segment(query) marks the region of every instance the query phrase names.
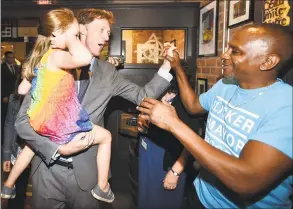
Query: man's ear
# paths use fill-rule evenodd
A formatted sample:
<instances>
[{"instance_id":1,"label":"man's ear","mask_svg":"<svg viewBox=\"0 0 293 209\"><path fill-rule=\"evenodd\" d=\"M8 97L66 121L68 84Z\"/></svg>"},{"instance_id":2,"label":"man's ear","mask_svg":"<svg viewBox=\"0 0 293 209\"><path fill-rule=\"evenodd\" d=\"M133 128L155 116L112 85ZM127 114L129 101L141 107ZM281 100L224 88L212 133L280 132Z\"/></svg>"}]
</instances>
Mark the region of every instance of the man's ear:
<instances>
[{"instance_id":1,"label":"man's ear","mask_svg":"<svg viewBox=\"0 0 293 209\"><path fill-rule=\"evenodd\" d=\"M87 35L87 30L84 24L79 24L79 31L81 35Z\"/></svg>"},{"instance_id":2,"label":"man's ear","mask_svg":"<svg viewBox=\"0 0 293 209\"><path fill-rule=\"evenodd\" d=\"M268 55L265 59L264 62L260 65L260 69L261 71L265 71L270 70L276 67L276 65L280 62L280 58L279 56L275 54L270 54L272 55Z\"/></svg>"}]
</instances>

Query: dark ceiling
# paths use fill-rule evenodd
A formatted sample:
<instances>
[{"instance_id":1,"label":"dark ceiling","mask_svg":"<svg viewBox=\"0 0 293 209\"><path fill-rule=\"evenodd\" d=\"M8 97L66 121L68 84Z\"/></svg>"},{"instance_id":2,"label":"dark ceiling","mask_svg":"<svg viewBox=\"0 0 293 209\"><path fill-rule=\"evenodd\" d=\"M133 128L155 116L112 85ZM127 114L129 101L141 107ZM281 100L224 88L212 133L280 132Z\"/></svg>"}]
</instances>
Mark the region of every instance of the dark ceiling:
<instances>
[{"instance_id":1,"label":"dark ceiling","mask_svg":"<svg viewBox=\"0 0 293 209\"><path fill-rule=\"evenodd\" d=\"M3 0L1 1L2 7L9 6L18 6L16 7L23 6L44 5L44 6L48 3L52 5L58 5L62 6L69 5L76 5L92 3L99 4L111 3L114 1L112 0Z\"/></svg>"}]
</instances>

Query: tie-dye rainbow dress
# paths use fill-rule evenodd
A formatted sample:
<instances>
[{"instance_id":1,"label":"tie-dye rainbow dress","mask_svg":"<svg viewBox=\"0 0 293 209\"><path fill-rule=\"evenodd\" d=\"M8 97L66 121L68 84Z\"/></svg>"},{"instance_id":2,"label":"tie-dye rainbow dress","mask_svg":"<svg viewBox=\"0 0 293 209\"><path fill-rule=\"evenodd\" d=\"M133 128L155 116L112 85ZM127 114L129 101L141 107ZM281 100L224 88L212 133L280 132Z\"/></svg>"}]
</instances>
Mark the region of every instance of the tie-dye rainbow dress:
<instances>
[{"instance_id":1,"label":"tie-dye rainbow dress","mask_svg":"<svg viewBox=\"0 0 293 209\"><path fill-rule=\"evenodd\" d=\"M36 75L32 81L32 86L31 91L32 101L28 111L28 115L30 118L30 123L34 130L41 135L49 137L50 140L58 144L63 144L72 140L75 135L81 132L86 132L92 130L93 126L89 119L89 115L82 107L78 99L73 76L68 72L64 70L54 71L47 68L48 57L53 50L51 48L42 58L40 62L39 68L34 71Z\"/></svg>"}]
</instances>

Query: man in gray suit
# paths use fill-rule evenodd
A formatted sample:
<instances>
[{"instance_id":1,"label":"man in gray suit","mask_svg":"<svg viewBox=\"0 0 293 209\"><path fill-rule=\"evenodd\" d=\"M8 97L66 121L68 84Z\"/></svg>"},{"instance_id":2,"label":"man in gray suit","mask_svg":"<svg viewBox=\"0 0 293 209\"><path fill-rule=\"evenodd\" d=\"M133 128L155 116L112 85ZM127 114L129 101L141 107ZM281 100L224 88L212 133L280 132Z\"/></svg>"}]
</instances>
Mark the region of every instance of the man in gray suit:
<instances>
[{"instance_id":1,"label":"man in gray suit","mask_svg":"<svg viewBox=\"0 0 293 209\"><path fill-rule=\"evenodd\" d=\"M76 137L71 143L59 146L46 138L37 134L30 125L27 110L31 101L30 94L24 100L15 125L18 133L34 150L37 155L32 162L33 198L33 208L49 209L56 208L88 209L99 208L99 202L93 198L90 192L97 182L96 158L97 146L91 146L91 142L88 138L82 139ZM149 83L141 87L123 78L115 69L113 65L105 61L94 58L90 67L90 80L84 80L77 83L77 88L80 100L83 106L89 114L92 122L103 127L103 116L107 105L111 98L118 95L128 100L137 104L145 97L157 97L167 88L172 77L169 73L170 66L162 66L158 72ZM78 12L77 18L80 24L81 40L95 57L99 56L104 44L109 40L110 30L110 25L113 21L113 13L104 10L94 9L83 9Z\"/></svg>"}]
</instances>

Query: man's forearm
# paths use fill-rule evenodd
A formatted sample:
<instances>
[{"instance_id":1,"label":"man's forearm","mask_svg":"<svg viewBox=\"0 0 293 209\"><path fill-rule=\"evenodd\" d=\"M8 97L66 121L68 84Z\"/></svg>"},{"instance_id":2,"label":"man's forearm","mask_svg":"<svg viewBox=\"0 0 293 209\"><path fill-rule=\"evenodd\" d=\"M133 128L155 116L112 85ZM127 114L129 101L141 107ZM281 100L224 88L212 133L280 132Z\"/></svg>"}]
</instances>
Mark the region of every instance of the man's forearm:
<instances>
[{"instance_id":1,"label":"man's forearm","mask_svg":"<svg viewBox=\"0 0 293 209\"><path fill-rule=\"evenodd\" d=\"M191 87L190 85L183 69L182 66L177 66L175 72L176 70L176 78L177 80L180 93L181 100L185 107L188 111L194 114L197 114L201 112L201 110L198 110L196 104L199 103L199 98L198 96Z\"/></svg>"},{"instance_id":2,"label":"man's forearm","mask_svg":"<svg viewBox=\"0 0 293 209\"><path fill-rule=\"evenodd\" d=\"M171 123L170 131L184 146L203 167L214 175L229 188L235 192L241 195L246 193L249 189L249 187L253 181L252 181L250 173L252 173L247 165L244 162L217 149L212 146L206 142L181 121L178 118Z\"/></svg>"}]
</instances>

